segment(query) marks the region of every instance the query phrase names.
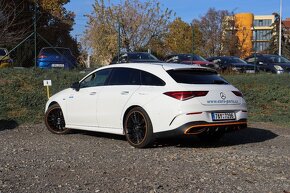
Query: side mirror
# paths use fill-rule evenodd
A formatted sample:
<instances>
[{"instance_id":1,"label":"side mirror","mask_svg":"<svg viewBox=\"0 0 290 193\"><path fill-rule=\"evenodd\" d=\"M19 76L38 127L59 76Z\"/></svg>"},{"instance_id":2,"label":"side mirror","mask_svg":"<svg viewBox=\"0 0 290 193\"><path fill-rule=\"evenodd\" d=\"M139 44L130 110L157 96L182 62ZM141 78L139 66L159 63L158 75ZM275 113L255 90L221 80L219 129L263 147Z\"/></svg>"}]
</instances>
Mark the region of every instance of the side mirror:
<instances>
[{"instance_id":1,"label":"side mirror","mask_svg":"<svg viewBox=\"0 0 290 193\"><path fill-rule=\"evenodd\" d=\"M74 82L71 86L71 88L77 91L81 90L80 89L80 83L78 82Z\"/></svg>"}]
</instances>

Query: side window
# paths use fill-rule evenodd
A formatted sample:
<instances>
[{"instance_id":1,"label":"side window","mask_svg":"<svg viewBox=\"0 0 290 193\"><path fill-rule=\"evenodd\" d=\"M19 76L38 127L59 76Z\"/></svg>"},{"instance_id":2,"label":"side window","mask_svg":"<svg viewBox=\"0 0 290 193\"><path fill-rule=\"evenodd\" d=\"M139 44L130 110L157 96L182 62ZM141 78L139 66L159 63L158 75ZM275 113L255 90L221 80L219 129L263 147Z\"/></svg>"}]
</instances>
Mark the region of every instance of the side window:
<instances>
[{"instance_id":1,"label":"side window","mask_svg":"<svg viewBox=\"0 0 290 193\"><path fill-rule=\"evenodd\" d=\"M140 71L136 69L126 68L115 68L112 70L112 74L110 79L108 85L140 85Z\"/></svg>"},{"instance_id":2,"label":"side window","mask_svg":"<svg viewBox=\"0 0 290 193\"><path fill-rule=\"evenodd\" d=\"M154 75L144 71L142 71L141 74L141 83L142 85L155 86L165 86L165 82L161 79Z\"/></svg>"},{"instance_id":3,"label":"side window","mask_svg":"<svg viewBox=\"0 0 290 193\"><path fill-rule=\"evenodd\" d=\"M170 58L165 61L169 63L173 62L173 60L174 59Z\"/></svg>"},{"instance_id":4,"label":"side window","mask_svg":"<svg viewBox=\"0 0 290 193\"><path fill-rule=\"evenodd\" d=\"M253 64L255 63L255 58L253 57L249 57L251 58L246 59L247 62ZM257 59L258 59L258 58L257 57Z\"/></svg>"},{"instance_id":5,"label":"side window","mask_svg":"<svg viewBox=\"0 0 290 193\"><path fill-rule=\"evenodd\" d=\"M101 86L105 85L106 82L110 74L111 70L112 69L103 69L105 70L101 70L94 73L89 76L80 83L80 88L93 87L97 86Z\"/></svg>"},{"instance_id":6,"label":"side window","mask_svg":"<svg viewBox=\"0 0 290 193\"><path fill-rule=\"evenodd\" d=\"M121 56L120 57L120 63L127 63L128 61L128 56L129 55L125 54Z\"/></svg>"}]
</instances>

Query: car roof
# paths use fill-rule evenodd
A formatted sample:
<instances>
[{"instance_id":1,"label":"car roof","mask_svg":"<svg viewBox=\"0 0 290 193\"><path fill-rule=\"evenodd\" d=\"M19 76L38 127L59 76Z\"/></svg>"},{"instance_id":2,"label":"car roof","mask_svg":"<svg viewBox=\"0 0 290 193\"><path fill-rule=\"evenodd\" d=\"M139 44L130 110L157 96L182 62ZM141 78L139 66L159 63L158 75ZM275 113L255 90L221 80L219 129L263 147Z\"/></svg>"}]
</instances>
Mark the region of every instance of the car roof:
<instances>
[{"instance_id":1,"label":"car roof","mask_svg":"<svg viewBox=\"0 0 290 193\"><path fill-rule=\"evenodd\" d=\"M200 55L189 53L183 53L179 54L173 54L167 55L167 57L178 56L185 56L189 55L198 56Z\"/></svg>"},{"instance_id":2,"label":"car roof","mask_svg":"<svg viewBox=\"0 0 290 193\"><path fill-rule=\"evenodd\" d=\"M211 59L214 58L240 58L236 56L216 56L214 57L210 57Z\"/></svg>"},{"instance_id":3,"label":"car roof","mask_svg":"<svg viewBox=\"0 0 290 193\"><path fill-rule=\"evenodd\" d=\"M158 68L162 67L163 69L167 71L167 70L180 69L190 69L188 68L197 69L207 69L211 71L213 70L211 69L195 65L191 65L174 63L123 63L121 64L113 64L109 66L104 67L104 68L117 67L127 67L132 68L143 69L145 70L151 68Z\"/></svg>"},{"instance_id":4,"label":"car roof","mask_svg":"<svg viewBox=\"0 0 290 193\"><path fill-rule=\"evenodd\" d=\"M69 49L71 48L61 47L44 47L41 49Z\"/></svg>"}]
</instances>

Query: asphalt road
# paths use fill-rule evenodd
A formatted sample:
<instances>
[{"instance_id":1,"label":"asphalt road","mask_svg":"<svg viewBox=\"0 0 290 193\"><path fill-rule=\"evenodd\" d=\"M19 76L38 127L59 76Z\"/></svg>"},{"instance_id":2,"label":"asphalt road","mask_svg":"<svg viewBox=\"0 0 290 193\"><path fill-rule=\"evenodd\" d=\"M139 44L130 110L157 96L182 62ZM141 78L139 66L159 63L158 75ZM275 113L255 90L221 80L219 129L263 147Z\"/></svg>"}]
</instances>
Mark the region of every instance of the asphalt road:
<instances>
[{"instance_id":1,"label":"asphalt road","mask_svg":"<svg viewBox=\"0 0 290 193\"><path fill-rule=\"evenodd\" d=\"M290 128L285 128L263 123L250 124L250 128L225 135L220 142L214 145L205 145L195 138L168 139L158 141L153 148L145 149L136 149L131 147L122 136L109 135L91 132L78 131L67 135L55 135L46 130L44 124L34 125L18 125L12 122L0 121L0 193L11 192L15 193L20 192L117 192L151 193L160 192L168 193L175 192L211 192L280 193L290 191Z\"/></svg>"}]
</instances>

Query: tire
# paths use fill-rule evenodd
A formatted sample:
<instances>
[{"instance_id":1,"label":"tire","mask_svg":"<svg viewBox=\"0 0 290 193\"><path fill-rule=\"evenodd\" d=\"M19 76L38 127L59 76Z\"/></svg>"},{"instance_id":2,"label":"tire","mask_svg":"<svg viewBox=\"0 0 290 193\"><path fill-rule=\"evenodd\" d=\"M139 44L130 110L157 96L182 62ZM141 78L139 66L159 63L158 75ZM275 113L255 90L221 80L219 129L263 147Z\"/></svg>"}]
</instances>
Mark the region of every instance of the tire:
<instances>
[{"instance_id":1,"label":"tire","mask_svg":"<svg viewBox=\"0 0 290 193\"><path fill-rule=\"evenodd\" d=\"M64 118L63 113L59 105L57 104L53 104L55 105L50 106L46 112L45 115L45 124L48 130L51 132L55 134L65 134L69 132L70 130L71 129L65 128L65 122Z\"/></svg>"},{"instance_id":2,"label":"tire","mask_svg":"<svg viewBox=\"0 0 290 193\"><path fill-rule=\"evenodd\" d=\"M124 126L124 130L126 138L129 144L136 148L143 148L148 147L152 144L153 140L153 129L151 121L148 115L145 110L140 107L135 107L129 111L125 117Z\"/></svg>"}]
</instances>

